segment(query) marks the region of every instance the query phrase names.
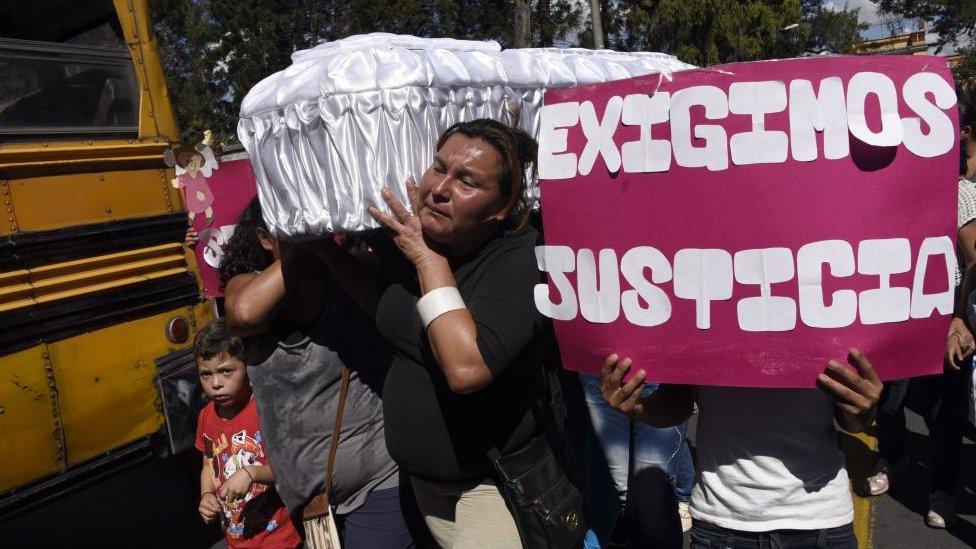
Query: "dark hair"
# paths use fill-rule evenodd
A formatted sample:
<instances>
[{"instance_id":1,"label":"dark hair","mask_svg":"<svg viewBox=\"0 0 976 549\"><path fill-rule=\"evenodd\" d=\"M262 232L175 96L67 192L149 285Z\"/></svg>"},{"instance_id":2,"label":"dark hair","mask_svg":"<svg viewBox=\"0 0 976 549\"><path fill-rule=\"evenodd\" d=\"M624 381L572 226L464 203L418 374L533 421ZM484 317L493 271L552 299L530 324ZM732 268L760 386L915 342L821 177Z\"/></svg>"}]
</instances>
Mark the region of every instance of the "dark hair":
<instances>
[{"instance_id":1,"label":"dark hair","mask_svg":"<svg viewBox=\"0 0 976 549\"><path fill-rule=\"evenodd\" d=\"M263 219L259 202L256 196L247 206L240 215L233 234L221 259L218 271L221 283L220 287L221 291L230 279L237 275L259 271L266 269L274 260L272 254L262 247L257 232L259 228L267 233L267 227Z\"/></svg>"},{"instance_id":2,"label":"dark hair","mask_svg":"<svg viewBox=\"0 0 976 549\"><path fill-rule=\"evenodd\" d=\"M963 94L959 93L959 98L957 103L960 131L965 127L969 127L972 138L976 139L976 135L972 135L976 130L976 110L968 99ZM961 143L960 150L960 168L959 175L965 175L968 170L968 158L965 144Z\"/></svg>"},{"instance_id":3,"label":"dark hair","mask_svg":"<svg viewBox=\"0 0 976 549\"><path fill-rule=\"evenodd\" d=\"M438 140L436 148L438 152L453 134L461 134L471 138L477 138L491 145L500 155L504 161L503 169L498 181L501 194L509 197L506 206L510 213L507 220L511 232L516 232L524 228L532 209L525 196L525 190L528 184L535 179L538 144L531 136L519 129L491 119L478 119L456 123L447 129ZM530 169L530 180L526 181L526 171Z\"/></svg>"},{"instance_id":4,"label":"dark hair","mask_svg":"<svg viewBox=\"0 0 976 549\"><path fill-rule=\"evenodd\" d=\"M242 338L230 332L226 320L219 318L210 322L197 332L194 341L194 357L203 360L208 360L223 353L245 362L244 343Z\"/></svg>"}]
</instances>

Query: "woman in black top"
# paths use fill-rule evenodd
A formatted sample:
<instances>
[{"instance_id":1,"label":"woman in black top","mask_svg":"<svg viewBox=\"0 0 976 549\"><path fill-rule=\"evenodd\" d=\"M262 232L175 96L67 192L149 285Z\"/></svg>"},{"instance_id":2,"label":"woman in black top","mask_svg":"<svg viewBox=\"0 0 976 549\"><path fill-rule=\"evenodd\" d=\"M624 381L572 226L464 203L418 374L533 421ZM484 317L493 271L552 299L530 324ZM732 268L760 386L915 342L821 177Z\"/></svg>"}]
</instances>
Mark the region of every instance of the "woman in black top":
<instances>
[{"instance_id":1,"label":"woman in black top","mask_svg":"<svg viewBox=\"0 0 976 549\"><path fill-rule=\"evenodd\" d=\"M391 217L372 207L370 213L391 231L397 250L379 250L382 260L380 275L375 277L328 242L317 247L336 278L366 311L375 315L380 334L394 347L395 357L383 391L387 447L402 469L411 475L419 505L434 536L441 547L520 547L515 522L496 486L487 454L494 448L503 455L526 444L544 428L547 420L537 416L540 408L540 370L551 341L551 325L534 307L533 288L543 280L536 263L537 232L525 224L529 211L524 199L525 174L535 161L537 145L527 134L490 119L455 124L441 136L433 162L423 175L420 186L408 180L409 210L384 189L383 194L393 213Z\"/></svg>"}]
</instances>

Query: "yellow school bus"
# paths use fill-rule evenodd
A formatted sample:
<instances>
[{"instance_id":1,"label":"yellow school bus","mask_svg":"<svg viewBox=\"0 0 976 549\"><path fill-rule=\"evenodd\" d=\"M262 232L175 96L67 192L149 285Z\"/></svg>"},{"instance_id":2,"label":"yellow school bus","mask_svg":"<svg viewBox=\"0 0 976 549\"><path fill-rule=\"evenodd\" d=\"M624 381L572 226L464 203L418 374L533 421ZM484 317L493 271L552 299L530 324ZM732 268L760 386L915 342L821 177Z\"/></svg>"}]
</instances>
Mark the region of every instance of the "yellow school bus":
<instances>
[{"instance_id":1,"label":"yellow school bus","mask_svg":"<svg viewBox=\"0 0 976 549\"><path fill-rule=\"evenodd\" d=\"M0 439L7 450L0 472L0 516L153 452L181 450L192 435L195 391L190 345L195 328L211 318L211 308L201 297L194 259L182 245L187 222L179 193L169 183L173 175L163 162L164 151L179 139L145 0L5 0L0 3L0 299Z\"/></svg>"}]
</instances>

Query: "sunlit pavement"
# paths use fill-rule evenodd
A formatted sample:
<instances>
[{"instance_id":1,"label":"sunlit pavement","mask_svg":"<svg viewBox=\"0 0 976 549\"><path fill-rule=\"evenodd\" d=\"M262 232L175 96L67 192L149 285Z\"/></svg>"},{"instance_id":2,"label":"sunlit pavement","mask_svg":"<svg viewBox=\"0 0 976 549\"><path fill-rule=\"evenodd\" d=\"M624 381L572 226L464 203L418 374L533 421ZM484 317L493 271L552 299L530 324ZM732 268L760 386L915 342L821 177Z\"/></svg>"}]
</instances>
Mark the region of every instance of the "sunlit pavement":
<instances>
[{"instance_id":1,"label":"sunlit pavement","mask_svg":"<svg viewBox=\"0 0 976 549\"><path fill-rule=\"evenodd\" d=\"M912 411L908 411L909 438L908 443L909 464L900 474L892 479L892 487L888 494L873 499L871 537L874 547L879 549L896 548L912 548L931 549L976 547L976 447L971 440L966 439L960 462L960 488L957 495L958 522L945 530L931 529L924 524L924 514L927 510L928 484L928 466L927 462L929 444L928 431L922 418Z\"/></svg>"}]
</instances>

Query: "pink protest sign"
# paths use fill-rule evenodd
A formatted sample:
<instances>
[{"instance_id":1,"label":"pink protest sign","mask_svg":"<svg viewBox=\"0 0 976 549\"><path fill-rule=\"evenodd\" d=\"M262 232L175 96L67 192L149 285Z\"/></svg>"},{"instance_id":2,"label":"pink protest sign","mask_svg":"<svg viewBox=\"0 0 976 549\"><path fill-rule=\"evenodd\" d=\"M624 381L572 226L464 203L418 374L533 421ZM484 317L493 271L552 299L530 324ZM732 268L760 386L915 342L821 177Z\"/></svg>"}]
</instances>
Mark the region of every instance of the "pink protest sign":
<instances>
[{"instance_id":1,"label":"pink protest sign","mask_svg":"<svg viewBox=\"0 0 976 549\"><path fill-rule=\"evenodd\" d=\"M208 220L205 215L196 215L193 219L193 227L199 232L199 242L195 249L200 274L204 284L204 292L211 297L222 297L218 268L225 249L242 211L256 194L256 183L249 160L245 157L227 156L219 162L219 168L213 171L206 181L212 196L212 220Z\"/></svg>"},{"instance_id":2,"label":"pink protest sign","mask_svg":"<svg viewBox=\"0 0 976 549\"><path fill-rule=\"evenodd\" d=\"M538 261L550 280L536 289L536 306L554 321L564 364L569 369L597 374L608 353L628 356L656 382L759 387L811 387L829 359L843 360L852 346L867 354L885 380L939 372L954 296L956 209L959 156L955 92L945 61L928 55L797 59L734 64L547 92L541 114L539 165L546 245L537 248Z\"/></svg>"}]
</instances>

